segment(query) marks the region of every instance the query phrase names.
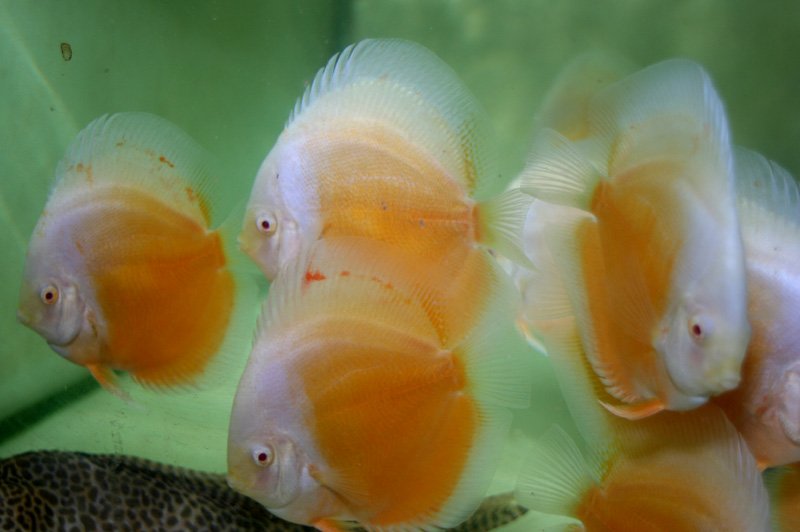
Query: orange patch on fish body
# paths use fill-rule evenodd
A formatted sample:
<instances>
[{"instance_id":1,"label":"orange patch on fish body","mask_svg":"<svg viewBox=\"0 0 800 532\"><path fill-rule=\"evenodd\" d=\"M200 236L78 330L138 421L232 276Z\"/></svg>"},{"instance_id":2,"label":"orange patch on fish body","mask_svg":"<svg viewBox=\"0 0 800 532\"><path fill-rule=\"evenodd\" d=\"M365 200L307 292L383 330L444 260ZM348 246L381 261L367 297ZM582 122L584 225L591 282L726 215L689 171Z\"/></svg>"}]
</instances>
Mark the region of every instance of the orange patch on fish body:
<instances>
[{"instance_id":1,"label":"orange patch on fish body","mask_svg":"<svg viewBox=\"0 0 800 532\"><path fill-rule=\"evenodd\" d=\"M660 321L668 308L672 275L680 240L665 232L661 223L662 217L672 203L669 192L659 189L657 184L647 176L625 175L617 182L599 182L594 194L591 207L597 223L584 222L581 231L583 269L590 314L595 328L597 363L613 373L617 391L611 392L619 399L628 402L652 398L641 396L642 388L661 395L668 383L663 366L653 344ZM653 174L653 168L646 166L635 171Z\"/></svg>"},{"instance_id":2,"label":"orange patch on fish body","mask_svg":"<svg viewBox=\"0 0 800 532\"><path fill-rule=\"evenodd\" d=\"M352 127L311 142L308 148L325 167L319 168L320 181L318 187L322 236L364 236L391 244L416 256L429 258L458 245L472 245L475 241L475 225L472 202L458 182L450 176L422 149L387 128L376 126L370 127Z\"/></svg>"},{"instance_id":3,"label":"orange patch on fish body","mask_svg":"<svg viewBox=\"0 0 800 532\"><path fill-rule=\"evenodd\" d=\"M680 532L722 528L715 517L720 513L713 498L709 494L714 493L712 481L704 481L697 475L686 475L686 467L679 462L673 462L669 459L663 460L636 459L626 457L612 465L601 485L591 489L586 493L577 510L576 515L588 531L605 531L658 532L664 530Z\"/></svg>"},{"instance_id":4,"label":"orange patch on fish body","mask_svg":"<svg viewBox=\"0 0 800 532\"><path fill-rule=\"evenodd\" d=\"M100 191L92 197L93 204L104 206L91 209L82 226L81 238L91 253L88 257L88 270L107 329L106 365L128 371L140 381L158 385L169 385L189 381L203 370L222 343L234 303L234 280L228 271L220 237L150 194L131 188L121 187Z\"/></svg>"},{"instance_id":5,"label":"orange patch on fish body","mask_svg":"<svg viewBox=\"0 0 800 532\"><path fill-rule=\"evenodd\" d=\"M414 336L414 331L394 330L364 322L347 323L337 320L321 323L310 334L319 340L316 349L309 348L295 364L312 408L305 419L328 466L318 475L326 486L346 499L351 511L363 522L376 526L417 521L440 510L453 492L472 448L479 421L477 407L468 392L467 377L458 353L442 350L434 342ZM343 337L335 331L359 330L358 343Z\"/></svg>"}]
</instances>

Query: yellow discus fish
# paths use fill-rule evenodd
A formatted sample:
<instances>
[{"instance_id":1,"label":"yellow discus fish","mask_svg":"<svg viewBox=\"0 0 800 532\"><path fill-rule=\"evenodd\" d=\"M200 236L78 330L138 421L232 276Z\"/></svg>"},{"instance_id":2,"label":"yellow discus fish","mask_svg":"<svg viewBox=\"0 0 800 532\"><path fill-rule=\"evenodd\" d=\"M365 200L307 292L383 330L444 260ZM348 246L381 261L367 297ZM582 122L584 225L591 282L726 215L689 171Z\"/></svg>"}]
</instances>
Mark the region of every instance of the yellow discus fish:
<instances>
[{"instance_id":1,"label":"yellow discus fish","mask_svg":"<svg viewBox=\"0 0 800 532\"><path fill-rule=\"evenodd\" d=\"M545 247L537 258L537 270L526 278L534 286L543 286L544 305L528 304L522 318L538 341L545 345L569 410L581 437L577 441L556 426L536 443L521 471L515 497L520 504L532 510L563 517L577 529L592 531L682 531L711 530L766 531L769 523L769 505L758 467L744 440L716 405L708 404L687 412L662 412L657 415L634 421L615 416L601 405L614 401L584 353L577 321L564 304L563 289L555 260ZM575 208L548 204L547 208L537 207L539 221L556 220ZM536 225L526 231L532 240L544 238L541 231L531 231Z\"/></svg>"},{"instance_id":2,"label":"yellow discus fish","mask_svg":"<svg viewBox=\"0 0 800 532\"><path fill-rule=\"evenodd\" d=\"M482 243L515 259L524 260L518 235L530 199L516 189L479 203L475 198L488 195L498 175L493 169L485 116L476 101L452 70L433 53L414 43L397 40L366 40L347 48L329 60L296 106L285 128L255 177L239 243L271 280L283 265L319 239L332 236L361 236L384 242L428 262L457 248Z\"/></svg>"},{"instance_id":3,"label":"yellow discus fish","mask_svg":"<svg viewBox=\"0 0 800 532\"><path fill-rule=\"evenodd\" d=\"M162 386L191 382L200 375L223 346L236 309L238 281L230 270L231 260L220 232L211 228L211 207L206 197L212 185L203 151L182 131L162 118L142 113L123 113L96 119L78 135L58 167L56 182L30 241L20 296L18 315L21 322L38 332L59 355L88 368L103 386L118 393L113 370L125 370L141 383Z\"/></svg>"},{"instance_id":4,"label":"yellow discus fish","mask_svg":"<svg viewBox=\"0 0 800 532\"><path fill-rule=\"evenodd\" d=\"M251 356L236 393L230 425L228 452L228 479L232 487L258 501L279 517L325 530L340 530L355 523L368 528L453 527L467 518L480 504L496 467L503 440L509 429L512 408L522 408L528 403L532 376L527 346L514 334L511 313L514 297L486 251L473 250L484 259L466 262L466 266L481 272L482 281L473 287L481 294L478 305L455 307L472 324L464 334L444 334L436 322L437 308L446 303L437 287L407 274L408 269L395 264L396 255L363 242L334 239L323 240L283 269L271 287Z\"/></svg>"},{"instance_id":5,"label":"yellow discus fish","mask_svg":"<svg viewBox=\"0 0 800 532\"><path fill-rule=\"evenodd\" d=\"M618 415L630 418L641 418L665 409L684 410L700 406L712 396L737 387L750 332L746 311L746 290L743 253L735 201L733 164L724 110L704 69L689 61L673 60L654 65L613 83L604 83L596 93L585 97L587 110L574 119L582 122L574 141L551 129L541 130L521 179L523 189L545 201L571 208L547 222L544 240L558 264L588 359L613 398L607 406ZM540 251L530 244L526 251L535 265Z\"/></svg>"}]
</instances>

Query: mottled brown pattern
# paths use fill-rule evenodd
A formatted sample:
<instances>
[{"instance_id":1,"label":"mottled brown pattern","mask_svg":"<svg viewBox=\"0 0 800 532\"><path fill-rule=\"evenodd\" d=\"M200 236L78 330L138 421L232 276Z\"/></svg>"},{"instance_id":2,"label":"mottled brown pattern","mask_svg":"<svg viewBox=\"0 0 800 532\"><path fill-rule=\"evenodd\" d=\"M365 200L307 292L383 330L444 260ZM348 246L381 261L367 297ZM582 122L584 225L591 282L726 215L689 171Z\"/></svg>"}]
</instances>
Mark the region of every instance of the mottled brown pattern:
<instances>
[{"instance_id":1,"label":"mottled brown pattern","mask_svg":"<svg viewBox=\"0 0 800 532\"><path fill-rule=\"evenodd\" d=\"M0 461L0 530L52 530L177 531L208 530L292 532L311 529L283 521L272 515L257 503L229 489L222 475L202 473L127 456L60 452L30 452Z\"/></svg>"},{"instance_id":2,"label":"mottled brown pattern","mask_svg":"<svg viewBox=\"0 0 800 532\"><path fill-rule=\"evenodd\" d=\"M47 451L25 453L0 461L0 530L127 531L195 531L199 530L293 532L313 529L283 521L269 513L257 503L229 489L223 475L203 473L128 456ZM469 520L454 530L461 532L483 532L512 521L526 512L508 495L489 497Z\"/></svg>"}]
</instances>

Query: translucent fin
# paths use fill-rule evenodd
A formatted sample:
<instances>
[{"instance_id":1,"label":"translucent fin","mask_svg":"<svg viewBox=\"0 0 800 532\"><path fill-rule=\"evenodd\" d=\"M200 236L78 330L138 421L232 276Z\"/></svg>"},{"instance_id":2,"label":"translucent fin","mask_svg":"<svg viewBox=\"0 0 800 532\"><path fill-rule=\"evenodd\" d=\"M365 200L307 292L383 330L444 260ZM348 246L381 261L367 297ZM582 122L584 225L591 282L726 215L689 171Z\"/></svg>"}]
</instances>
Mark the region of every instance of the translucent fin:
<instances>
[{"instance_id":1,"label":"translucent fin","mask_svg":"<svg viewBox=\"0 0 800 532\"><path fill-rule=\"evenodd\" d=\"M194 387L208 389L226 385L236 381L245 367L252 342L252 337L260 306L267 293L268 284L260 270L238 247L237 238L244 204L240 204L240 208L234 209L216 231L221 238L226 261L226 269L231 273L235 285L234 304L230 315L228 327L217 354L213 357L199 378L195 380Z\"/></svg>"},{"instance_id":2,"label":"translucent fin","mask_svg":"<svg viewBox=\"0 0 800 532\"><path fill-rule=\"evenodd\" d=\"M769 505L768 496L761 473L744 440L720 409L714 405L707 405L687 413L665 412L642 422L618 424L619 440L624 452L631 454L644 453L661 453L680 457L686 469L699 473L701 479L708 479L709 488L716 491L708 496L722 502L741 517L741 530L766 530L769 519Z\"/></svg>"},{"instance_id":3,"label":"translucent fin","mask_svg":"<svg viewBox=\"0 0 800 532\"><path fill-rule=\"evenodd\" d=\"M487 180L495 178L497 174L492 169L493 159L489 152L488 120L477 101L450 67L429 50L411 41L390 40L365 40L350 46L330 59L298 102L287 124L287 130L307 125L316 129L326 124L377 122L394 128L423 148L472 194L480 195L483 190L492 186Z\"/></svg>"},{"instance_id":4,"label":"translucent fin","mask_svg":"<svg viewBox=\"0 0 800 532\"><path fill-rule=\"evenodd\" d=\"M360 529L356 523L345 522L333 519L321 519L313 522L312 525L316 529L322 532L349 532Z\"/></svg>"},{"instance_id":5,"label":"translucent fin","mask_svg":"<svg viewBox=\"0 0 800 532\"><path fill-rule=\"evenodd\" d=\"M546 234L550 227L570 209L535 199L528 212L524 227L524 243L526 255L533 264L533 269L519 269L514 278L522 294L525 317L535 329L538 323L572 316L573 312L568 293L561 277L561 271L557 262L548 248Z\"/></svg>"},{"instance_id":6,"label":"translucent fin","mask_svg":"<svg viewBox=\"0 0 800 532\"><path fill-rule=\"evenodd\" d=\"M732 176L732 156L730 146L730 136L725 111L709 77L701 66L688 60L674 59L652 65L600 91L593 101L590 120L593 130L604 139L609 151L608 168L611 175L619 175L634 167L647 162L660 161L678 162L687 168L682 177L707 190L728 195L733 192L728 182Z\"/></svg>"},{"instance_id":7,"label":"translucent fin","mask_svg":"<svg viewBox=\"0 0 800 532\"><path fill-rule=\"evenodd\" d=\"M551 215L549 227L544 233L546 244L561 275L561 280L570 300L585 356L607 390L616 398L625 402L635 402L641 399L634 389L634 384L628 368L618 360L615 346L610 337L608 317L611 313L607 307L609 303L605 285L606 269L601 252L597 226L593 217L584 211L564 207L558 216Z\"/></svg>"},{"instance_id":8,"label":"translucent fin","mask_svg":"<svg viewBox=\"0 0 800 532\"><path fill-rule=\"evenodd\" d=\"M116 396L128 403L132 402L131 396L120 386L119 380L110 367L100 364L87 364L86 367L103 389Z\"/></svg>"},{"instance_id":9,"label":"translucent fin","mask_svg":"<svg viewBox=\"0 0 800 532\"><path fill-rule=\"evenodd\" d=\"M492 286L491 299L482 311L481 317L471 332L456 350L463 353L466 368L471 380L474 392L480 401L488 405L500 406L510 408L526 408L529 404L531 387L533 380L533 366L530 348L514 327L514 312L518 305L518 295L509 278L502 272L498 265L495 269L494 279L490 281Z\"/></svg>"},{"instance_id":10,"label":"translucent fin","mask_svg":"<svg viewBox=\"0 0 800 532\"><path fill-rule=\"evenodd\" d=\"M545 129L538 133L529 154L527 163L520 176L520 189L542 200L561 205L575 207L588 210L596 185L602 176L584 157L574 143L556 131Z\"/></svg>"},{"instance_id":11,"label":"translucent fin","mask_svg":"<svg viewBox=\"0 0 800 532\"><path fill-rule=\"evenodd\" d=\"M736 179L739 209L742 225L742 232L755 236L763 232L774 233L783 233L791 228L797 230L800 226L800 194L797 183L791 174L774 162L768 160L756 152L738 147L735 151Z\"/></svg>"},{"instance_id":12,"label":"translucent fin","mask_svg":"<svg viewBox=\"0 0 800 532\"><path fill-rule=\"evenodd\" d=\"M520 504L532 510L550 514L574 516L581 501L592 488L599 486L601 475L600 468L595 464L588 463L571 437L558 426L553 426L544 435L535 442L531 451L525 461L518 479L515 491L515 495Z\"/></svg>"},{"instance_id":13,"label":"translucent fin","mask_svg":"<svg viewBox=\"0 0 800 532\"><path fill-rule=\"evenodd\" d=\"M219 223L219 217L227 214L226 206L212 205L210 200L215 197L214 189L220 185L216 178L213 159L188 135L169 121L151 114L134 112L100 116L80 132L67 151L56 170L56 183L51 194L51 198L69 191L79 194L89 186L132 186L150 191L166 202L206 227Z\"/></svg>"},{"instance_id":14,"label":"translucent fin","mask_svg":"<svg viewBox=\"0 0 800 532\"><path fill-rule=\"evenodd\" d=\"M552 86L545 98L537 122L539 128L547 128L557 131L570 140L581 139L589 134L588 118L591 101L595 94L608 85L621 79L634 70L634 65L621 57L606 52L589 52L574 59L565 67Z\"/></svg>"},{"instance_id":15,"label":"translucent fin","mask_svg":"<svg viewBox=\"0 0 800 532\"><path fill-rule=\"evenodd\" d=\"M491 407L482 407L480 414L480 430L477 436L463 474L451 497L444 507L430 516L427 524L442 528L452 528L467 519L479 506L486 494L499 463L500 453L511 426L512 418L511 412L505 408ZM420 523L407 523L412 526L419 526Z\"/></svg>"},{"instance_id":16,"label":"translucent fin","mask_svg":"<svg viewBox=\"0 0 800 532\"><path fill-rule=\"evenodd\" d=\"M656 414L664 410L666 406L663 400L659 399L650 399L652 400L631 404L612 404L601 401L601 405L614 415L629 420L640 420Z\"/></svg>"},{"instance_id":17,"label":"translucent fin","mask_svg":"<svg viewBox=\"0 0 800 532\"><path fill-rule=\"evenodd\" d=\"M433 524L446 528L454 526L468 517L481 502L497 467L503 443L508 434L512 420L511 409L524 408L528 406L533 383L533 354L525 341L516 330L513 322L516 293L510 281L498 267L491 300L482 312L482 316L470 335L454 350L463 360L470 383L470 389L479 407L480 417L480 431L461 478L451 498L443 509L437 514Z\"/></svg>"},{"instance_id":18,"label":"translucent fin","mask_svg":"<svg viewBox=\"0 0 800 532\"><path fill-rule=\"evenodd\" d=\"M529 195L523 193L518 189L511 189L479 205L479 232L481 242L513 261L524 266L532 266L524 252L522 239L525 221L532 199Z\"/></svg>"}]
</instances>

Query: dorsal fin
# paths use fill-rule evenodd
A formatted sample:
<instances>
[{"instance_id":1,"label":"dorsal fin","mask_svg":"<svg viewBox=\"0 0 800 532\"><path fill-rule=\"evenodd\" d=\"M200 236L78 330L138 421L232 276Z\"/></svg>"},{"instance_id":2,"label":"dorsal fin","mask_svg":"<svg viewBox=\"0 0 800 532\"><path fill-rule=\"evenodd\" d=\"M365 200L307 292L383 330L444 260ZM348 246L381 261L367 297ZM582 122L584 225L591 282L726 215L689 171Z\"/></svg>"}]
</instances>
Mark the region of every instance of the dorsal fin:
<instances>
[{"instance_id":1,"label":"dorsal fin","mask_svg":"<svg viewBox=\"0 0 800 532\"><path fill-rule=\"evenodd\" d=\"M572 60L560 73L546 95L537 118L537 129L553 129L565 137L574 141L585 137L589 133L588 119L591 100L600 90L624 77L634 70L634 65L621 57L605 52L592 51L581 55Z\"/></svg>"},{"instance_id":2,"label":"dorsal fin","mask_svg":"<svg viewBox=\"0 0 800 532\"><path fill-rule=\"evenodd\" d=\"M591 457L588 461L572 438L560 426L554 425L533 444L519 475L515 495L518 501L529 509L546 513L574 517L578 506L589 490L600 485L603 473L600 460Z\"/></svg>"},{"instance_id":3,"label":"dorsal fin","mask_svg":"<svg viewBox=\"0 0 800 532\"><path fill-rule=\"evenodd\" d=\"M790 173L774 162L753 151L737 147L735 151L736 178L739 210L742 221L742 231L755 234L777 224L800 229L800 194L797 183Z\"/></svg>"},{"instance_id":4,"label":"dorsal fin","mask_svg":"<svg viewBox=\"0 0 800 532\"><path fill-rule=\"evenodd\" d=\"M386 40L365 40L350 46L330 59L297 103L286 125L287 129L304 126L317 127L328 119L345 120L355 123L377 122L388 125L425 150L473 195L493 186L486 180L496 178L487 144L492 136L487 134L488 121L480 105L450 67L429 50L412 42L390 39Z\"/></svg>"},{"instance_id":5,"label":"dorsal fin","mask_svg":"<svg viewBox=\"0 0 800 532\"><path fill-rule=\"evenodd\" d=\"M220 185L214 181L213 161L209 154L187 134L169 121L149 113L129 112L101 116L92 122L78 134L57 167L55 184L51 193L51 198L71 190L86 191L85 187L112 185L138 187L155 193L162 200L196 219L206 226L220 223L226 212L216 212L209 200L214 194L213 187Z\"/></svg>"},{"instance_id":6,"label":"dorsal fin","mask_svg":"<svg viewBox=\"0 0 800 532\"><path fill-rule=\"evenodd\" d=\"M589 160L585 156L575 142L571 141L556 130L544 129L537 134L528 157L528 161L519 178L521 190L547 202L588 210L591 199L598 183L603 177Z\"/></svg>"},{"instance_id":7,"label":"dorsal fin","mask_svg":"<svg viewBox=\"0 0 800 532\"><path fill-rule=\"evenodd\" d=\"M590 113L591 129L602 138L609 151L608 160L609 174L617 175L641 164L653 161L670 161L691 165L692 171L685 171L685 178L704 184L709 181L708 173L732 177L732 157L728 124L722 103L707 73L699 64L683 59L671 59L645 68L605 88L593 98Z\"/></svg>"}]
</instances>

